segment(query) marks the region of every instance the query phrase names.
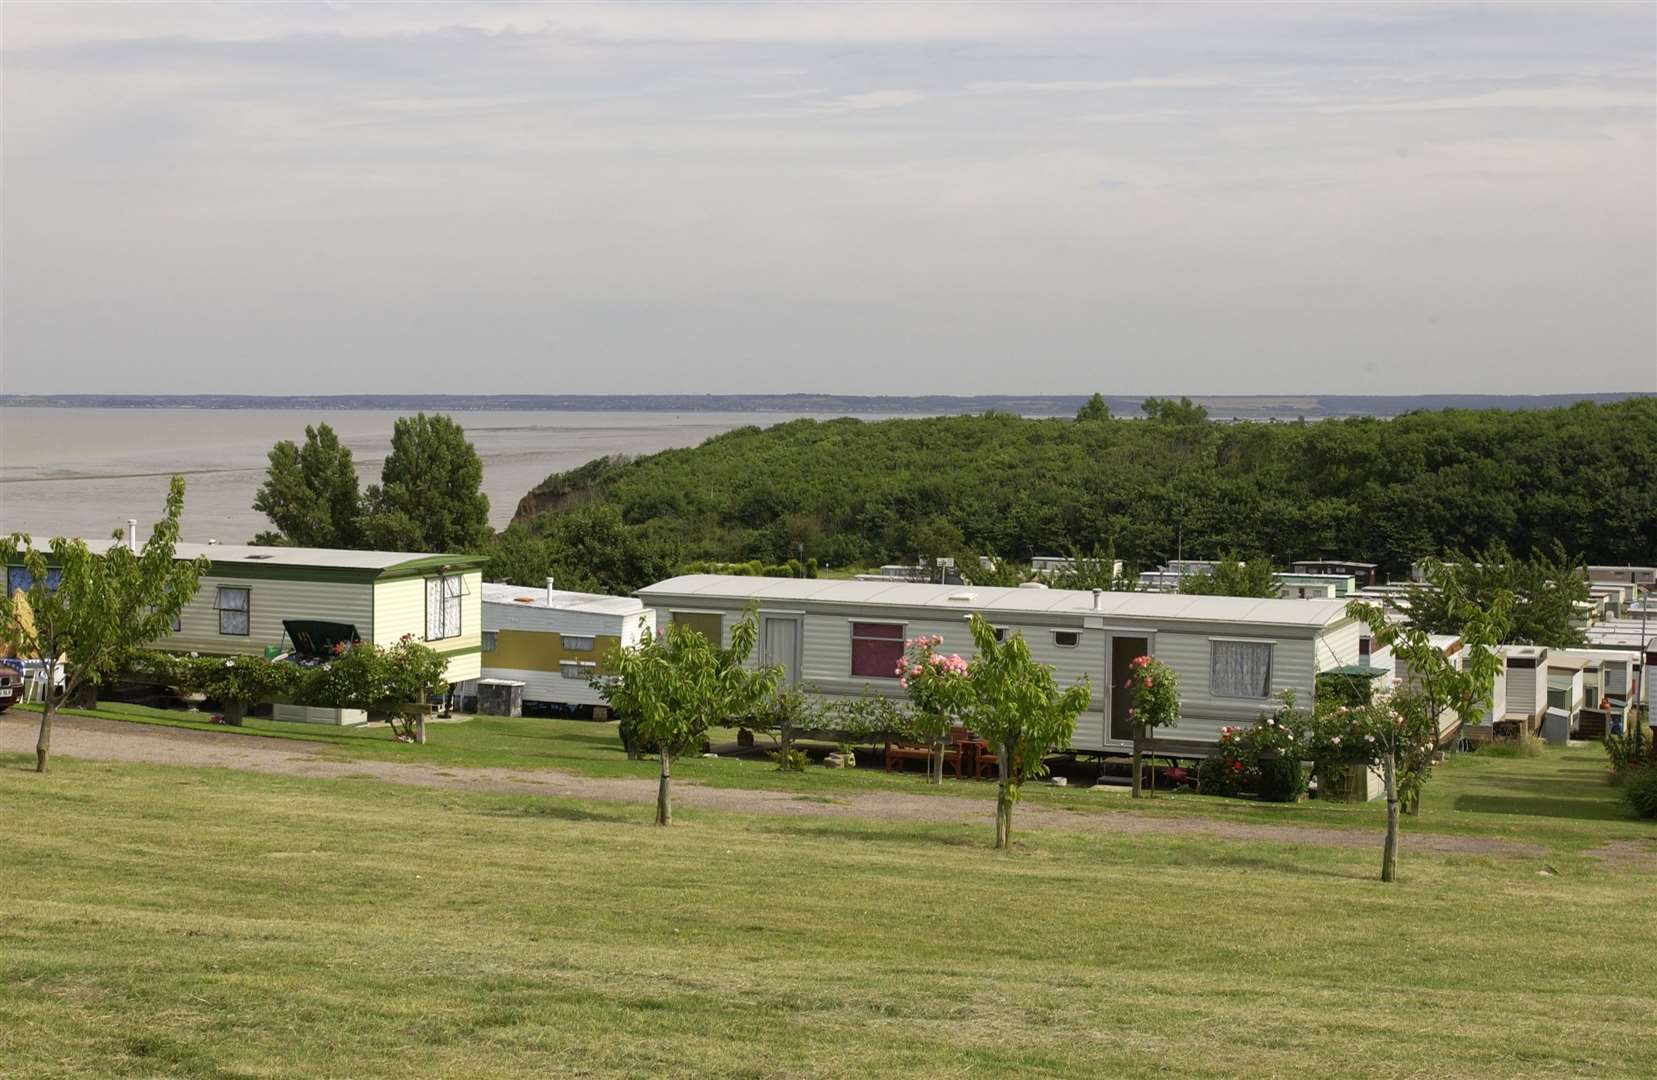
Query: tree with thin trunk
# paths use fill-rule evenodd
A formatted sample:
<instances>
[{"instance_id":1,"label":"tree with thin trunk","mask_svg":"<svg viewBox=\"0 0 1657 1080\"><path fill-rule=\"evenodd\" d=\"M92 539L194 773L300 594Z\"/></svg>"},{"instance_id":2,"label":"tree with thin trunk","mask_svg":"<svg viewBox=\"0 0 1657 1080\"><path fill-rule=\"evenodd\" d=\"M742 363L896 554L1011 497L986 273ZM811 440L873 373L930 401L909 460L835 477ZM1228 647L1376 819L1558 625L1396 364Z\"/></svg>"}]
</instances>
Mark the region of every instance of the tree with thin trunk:
<instances>
[{"instance_id":1,"label":"tree with thin trunk","mask_svg":"<svg viewBox=\"0 0 1657 1080\"><path fill-rule=\"evenodd\" d=\"M934 634L904 640L905 651L896 668L900 686L908 695L912 706L909 724L915 738L925 741L931 752L928 764L929 784L942 785L944 761L949 733L959 721L970 700L969 663L957 654L945 654L939 651L943 638Z\"/></svg>"},{"instance_id":2,"label":"tree with thin trunk","mask_svg":"<svg viewBox=\"0 0 1657 1080\"><path fill-rule=\"evenodd\" d=\"M1142 738L1152 738L1158 728L1176 726L1179 716L1179 689L1177 675L1171 668L1147 654L1132 659L1129 679L1123 689L1135 691L1130 718ZM1137 799L1141 795L1142 755L1139 741L1136 737L1133 758L1132 796ZM1155 754L1151 759L1151 791L1153 795L1156 785Z\"/></svg>"},{"instance_id":3,"label":"tree with thin trunk","mask_svg":"<svg viewBox=\"0 0 1657 1080\"><path fill-rule=\"evenodd\" d=\"M38 773L47 770L53 719L62 702L127 666L140 648L166 637L175 618L195 594L207 560L180 560L175 557L184 492L183 477L172 477L163 517L142 547L133 551L117 532L111 548L99 554L79 539L54 538L44 550L34 546L28 534L14 533L0 540L0 560L9 570L5 597L0 597L0 638L22 658L38 658L43 665L45 688L36 752ZM23 582L14 590L12 568L20 569Z\"/></svg>"},{"instance_id":4,"label":"tree with thin trunk","mask_svg":"<svg viewBox=\"0 0 1657 1080\"><path fill-rule=\"evenodd\" d=\"M1449 610L1455 612L1460 629L1457 647L1451 651L1434 642L1426 629L1393 619L1381 606L1358 599L1347 604L1348 614L1369 627L1377 650L1389 648L1395 660L1405 663L1408 677L1396 681L1394 689L1357 714L1365 725L1347 738L1363 738L1382 770L1387 802L1387 827L1380 879L1395 881L1399 838L1398 810L1405 797L1418 811L1419 793L1438 742L1441 717L1453 710L1464 724L1478 724L1503 661L1494 650L1509 619L1511 595L1500 591L1483 607L1475 606L1461 591L1456 579L1429 568L1429 578L1446 596Z\"/></svg>"},{"instance_id":5,"label":"tree with thin trunk","mask_svg":"<svg viewBox=\"0 0 1657 1080\"><path fill-rule=\"evenodd\" d=\"M968 679L974 692L967 710L971 727L996 749L1000 774L997 797L995 847L1003 850L1010 846L1012 812L1025 780L1046 774L1044 756L1069 744L1077 716L1091 701L1091 689L1087 679L1060 691L1050 666L1033 661L1021 634L1015 633L998 643L993 625L975 613L968 621L977 652L969 667Z\"/></svg>"},{"instance_id":6,"label":"tree with thin trunk","mask_svg":"<svg viewBox=\"0 0 1657 1080\"><path fill-rule=\"evenodd\" d=\"M779 666L747 668L757 638L758 612L751 607L731 630L729 647L723 647L683 623L675 623L633 646L614 646L605 654L603 666L609 677L601 691L608 704L633 722L639 743L656 746L660 765L656 825L667 826L671 821L671 764L679 755L701 744L709 729L734 717L746 716L772 694L783 672Z\"/></svg>"}]
</instances>

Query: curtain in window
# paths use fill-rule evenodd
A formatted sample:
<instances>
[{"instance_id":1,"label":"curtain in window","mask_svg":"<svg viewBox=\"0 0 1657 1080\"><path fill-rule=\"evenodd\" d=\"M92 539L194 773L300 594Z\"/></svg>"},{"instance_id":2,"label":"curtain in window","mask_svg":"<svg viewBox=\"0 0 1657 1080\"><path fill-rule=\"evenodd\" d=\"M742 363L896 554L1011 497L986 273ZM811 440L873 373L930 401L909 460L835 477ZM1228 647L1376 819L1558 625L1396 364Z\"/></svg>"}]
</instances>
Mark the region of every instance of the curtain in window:
<instances>
[{"instance_id":1,"label":"curtain in window","mask_svg":"<svg viewBox=\"0 0 1657 1080\"><path fill-rule=\"evenodd\" d=\"M897 679L897 665L904 655L903 624L887 624L854 622L851 627L851 675L859 677Z\"/></svg>"},{"instance_id":2,"label":"curtain in window","mask_svg":"<svg viewBox=\"0 0 1657 1080\"><path fill-rule=\"evenodd\" d=\"M457 637L461 632L461 602L463 579L459 576L450 576L442 579L443 585L443 637Z\"/></svg>"},{"instance_id":3,"label":"curtain in window","mask_svg":"<svg viewBox=\"0 0 1657 1080\"><path fill-rule=\"evenodd\" d=\"M1211 668L1211 689L1214 696L1264 699L1270 697L1270 676L1271 648L1270 643L1216 641L1212 643Z\"/></svg>"},{"instance_id":4,"label":"curtain in window","mask_svg":"<svg viewBox=\"0 0 1657 1080\"><path fill-rule=\"evenodd\" d=\"M247 635L249 631L249 590L239 588L219 587L216 593L215 607L219 610L219 633L230 635Z\"/></svg>"},{"instance_id":5,"label":"curtain in window","mask_svg":"<svg viewBox=\"0 0 1657 1080\"><path fill-rule=\"evenodd\" d=\"M425 581L426 593L426 631L425 636L427 640L438 640L444 637L443 628L444 602L442 578L430 578Z\"/></svg>"}]
</instances>

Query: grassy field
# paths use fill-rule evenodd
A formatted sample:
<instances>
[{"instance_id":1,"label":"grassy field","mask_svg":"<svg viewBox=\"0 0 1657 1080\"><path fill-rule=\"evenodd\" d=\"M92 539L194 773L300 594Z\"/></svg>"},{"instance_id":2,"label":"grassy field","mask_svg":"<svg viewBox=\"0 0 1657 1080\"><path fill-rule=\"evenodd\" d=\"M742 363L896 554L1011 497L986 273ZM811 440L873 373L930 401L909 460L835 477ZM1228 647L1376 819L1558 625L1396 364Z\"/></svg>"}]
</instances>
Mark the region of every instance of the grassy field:
<instances>
[{"instance_id":1,"label":"grassy field","mask_svg":"<svg viewBox=\"0 0 1657 1080\"><path fill-rule=\"evenodd\" d=\"M1009 855L989 851L984 827L685 811L670 831L650 827L647 807L409 789L366 780L323 781L202 769L61 761L43 777L20 754L0 757L0 1076L1005 1075L1635 1076L1657 1074L1650 1019L1656 1009L1653 828L1624 819L1588 750L1528 760L1454 759L1432 783L1419 827L1537 838L1546 856L1406 854L1398 886L1375 882L1376 851L1303 844L1032 830ZM1322 824L1343 810L1354 828L1373 824L1373 807L1269 807L1188 797L1158 800L1151 813L1233 815ZM1611 837L1645 855L1608 861L1588 852ZM1087 807L1126 805L1098 794Z\"/></svg>"}]
</instances>

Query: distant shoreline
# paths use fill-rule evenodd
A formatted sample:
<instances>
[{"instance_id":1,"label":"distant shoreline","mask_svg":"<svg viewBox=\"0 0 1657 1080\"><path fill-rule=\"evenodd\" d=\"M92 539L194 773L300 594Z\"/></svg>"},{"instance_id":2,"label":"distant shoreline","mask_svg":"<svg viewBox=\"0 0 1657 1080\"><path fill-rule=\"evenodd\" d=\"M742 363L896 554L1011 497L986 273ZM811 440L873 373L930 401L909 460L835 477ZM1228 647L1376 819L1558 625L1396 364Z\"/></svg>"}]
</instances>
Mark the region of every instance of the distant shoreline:
<instances>
[{"instance_id":1,"label":"distant shoreline","mask_svg":"<svg viewBox=\"0 0 1657 1080\"><path fill-rule=\"evenodd\" d=\"M851 395L805 394L613 395L211 395L0 394L0 407L19 408L277 410L635 412L676 413L793 413L803 415L955 415L995 411L1035 417L1073 415L1089 395ZM1603 403L1656 395L1649 391L1570 394L1509 395L1501 394L1355 395L1306 394L1250 395L1192 395L1217 418L1327 418L1347 416L1390 417L1413 411L1455 408L1522 410L1564 407L1580 401ZM1144 396L1108 395L1104 397L1116 416L1137 416Z\"/></svg>"}]
</instances>

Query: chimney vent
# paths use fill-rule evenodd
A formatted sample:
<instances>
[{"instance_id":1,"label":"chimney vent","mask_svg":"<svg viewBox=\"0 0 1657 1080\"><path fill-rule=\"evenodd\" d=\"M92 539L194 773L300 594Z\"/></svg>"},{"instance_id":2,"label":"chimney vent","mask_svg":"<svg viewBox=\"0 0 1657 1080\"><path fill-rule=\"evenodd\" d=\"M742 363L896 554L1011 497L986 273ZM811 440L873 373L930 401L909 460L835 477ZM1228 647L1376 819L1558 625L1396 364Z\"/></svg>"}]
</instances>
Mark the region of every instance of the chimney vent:
<instances>
[{"instance_id":1,"label":"chimney vent","mask_svg":"<svg viewBox=\"0 0 1657 1080\"><path fill-rule=\"evenodd\" d=\"M137 519L128 518L127 521L127 544L130 552L136 554L138 550L137 535Z\"/></svg>"},{"instance_id":2,"label":"chimney vent","mask_svg":"<svg viewBox=\"0 0 1657 1080\"><path fill-rule=\"evenodd\" d=\"M550 606L553 602L554 594L556 590L555 585L555 578L549 575L546 579L547 601Z\"/></svg>"},{"instance_id":3,"label":"chimney vent","mask_svg":"<svg viewBox=\"0 0 1657 1080\"><path fill-rule=\"evenodd\" d=\"M1101 606L1103 590L1097 587L1092 589L1093 601L1093 606L1094 610L1100 610Z\"/></svg>"}]
</instances>

